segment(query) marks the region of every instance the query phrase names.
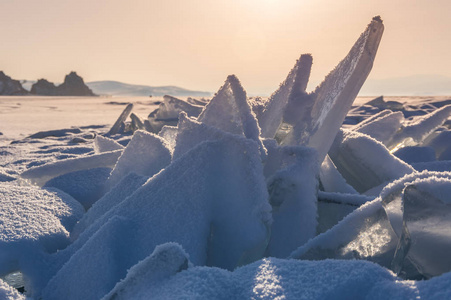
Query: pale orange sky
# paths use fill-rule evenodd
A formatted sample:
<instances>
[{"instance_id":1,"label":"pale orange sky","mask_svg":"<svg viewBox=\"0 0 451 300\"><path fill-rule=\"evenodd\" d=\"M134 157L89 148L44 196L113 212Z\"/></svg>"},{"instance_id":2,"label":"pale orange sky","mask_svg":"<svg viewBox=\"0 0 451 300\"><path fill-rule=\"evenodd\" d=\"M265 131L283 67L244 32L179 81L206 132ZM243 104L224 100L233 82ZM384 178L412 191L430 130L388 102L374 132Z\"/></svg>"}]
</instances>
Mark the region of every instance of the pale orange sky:
<instances>
[{"instance_id":1,"label":"pale orange sky","mask_svg":"<svg viewBox=\"0 0 451 300\"><path fill-rule=\"evenodd\" d=\"M1 30L0 69L13 78L33 80L44 78L54 82L61 82L66 74L74 70L87 81L111 80L156 86L175 85L196 90L216 91L223 83L228 74L236 74L249 94L272 92L285 77L301 53L312 53L314 60L311 81L320 81L346 54L374 15L381 15L385 25L385 31L370 78L380 79L420 74L435 74L451 77L451 0L231 0L227 1L209 0L162 0L158 1L130 0L42 0L38 1L12 0L0 0L0 26Z\"/></svg>"}]
</instances>

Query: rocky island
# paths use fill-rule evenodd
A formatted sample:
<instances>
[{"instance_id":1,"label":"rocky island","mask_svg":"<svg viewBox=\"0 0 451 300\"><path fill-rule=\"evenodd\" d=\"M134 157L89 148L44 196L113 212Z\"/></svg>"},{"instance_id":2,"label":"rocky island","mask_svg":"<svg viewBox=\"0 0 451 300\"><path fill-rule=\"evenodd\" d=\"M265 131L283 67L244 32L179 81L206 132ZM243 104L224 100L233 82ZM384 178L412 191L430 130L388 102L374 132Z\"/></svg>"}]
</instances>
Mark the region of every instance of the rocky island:
<instances>
[{"instance_id":1,"label":"rocky island","mask_svg":"<svg viewBox=\"0 0 451 300\"><path fill-rule=\"evenodd\" d=\"M30 92L34 95L60 96L96 96L88 86L84 83L83 78L76 74L78 73L72 71L70 74L66 75L63 83L57 86L51 82L50 82L45 79L39 79L32 87Z\"/></svg>"},{"instance_id":2,"label":"rocky island","mask_svg":"<svg viewBox=\"0 0 451 300\"><path fill-rule=\"evenodd\" d=\"M2 71L0 71L0 95L27 95L28 91L23 88L20 82L20 81L12 79L12 78L8 76Z\"/></svg>"}]
</instances>

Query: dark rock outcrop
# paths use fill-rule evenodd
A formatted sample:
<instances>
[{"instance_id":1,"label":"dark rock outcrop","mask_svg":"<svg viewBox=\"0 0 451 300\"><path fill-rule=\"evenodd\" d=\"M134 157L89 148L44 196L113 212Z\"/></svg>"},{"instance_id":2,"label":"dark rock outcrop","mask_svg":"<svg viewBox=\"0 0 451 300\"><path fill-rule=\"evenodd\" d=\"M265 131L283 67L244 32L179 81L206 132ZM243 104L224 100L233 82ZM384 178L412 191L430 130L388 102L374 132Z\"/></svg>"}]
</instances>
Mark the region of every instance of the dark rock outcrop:
<instances>
[{"instance_id":1,"label":"dark rock outcrop","mask_svg":"<svg viewBox=\"0 0 451 300\"><path fill-rule=\"evenodd\" d=\"M28 91L26 91L18 80L14 80L10 77L6 75L5 75L3 71L0 71L0 95L24 95L28 94Z\"/></svg>"},{"instance_id":2,"label":"dark rock outcrop","mask_svg":"<svg viewBox=\"0 0 451 300\"><path fill-rule=\"evenodd\" d=\"M57 90L55 84L46 80L47 79L39 79L36 83L32 85L31 92L30 90L31 94L40 95L52 96L56 95Z\"/></svg>"},{"instance_id":3,"label":"dark rock outcrop","mask_svg":"<svg viewBox=\"0 0 451 300\"><path fill-rule=\"evenodd\" d=\"M60 85L57 88L58 95L77 96L96 96L88 86L84 83L83 79L74 72L69 73L71 74L66 75L64 82Z\"/></svg>"},{"instance_id":4,"label":"dark rock outcrop","mask_svg":"<svg viewBox=\"0 0 451 300\"><path fill-rule=\"evenodd\" d=\"M64 81L60 86L56 86L52 83L44 79L41 79L32 86L31 93L37 95L60 96L96 96L88 86L84 83L83 78L77 75L76 72L72 72L66 76Z\"/></svg>"}]
</instances>

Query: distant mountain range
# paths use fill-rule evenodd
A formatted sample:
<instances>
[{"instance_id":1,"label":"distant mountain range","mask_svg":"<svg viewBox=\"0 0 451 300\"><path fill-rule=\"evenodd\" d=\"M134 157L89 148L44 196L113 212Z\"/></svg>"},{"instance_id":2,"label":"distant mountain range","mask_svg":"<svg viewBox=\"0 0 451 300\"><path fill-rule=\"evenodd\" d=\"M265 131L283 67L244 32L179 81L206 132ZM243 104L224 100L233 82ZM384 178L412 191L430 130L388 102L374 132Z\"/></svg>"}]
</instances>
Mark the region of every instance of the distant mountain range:
<instances>
[{"instance_id":1,"label":"distant mountain range","mask_svg":"<svg viewBox=\"0 0 451 300\"><path fill-rule=\"evenodd\" d=\"M393 78L383 79L368 79L363 86L359 94L361 96L373 96L377 95L398 96L419 96L440 95L444 95L446 96L451 95L451 78L449 77L438 75L413 75L413 76Z\"/></svg>"},{"instance_id":2,"label":"distant mountain range","mask_svg":"<svg viewBox=\"0 0 451 300\"><path fill-rule=\"evenodd\" d=\"M123 96L162 96L166 95L177 96L209 97L212 95L210 92L200 91L195 91L182 88L175 86L163 86L157 87L142 85L137 85L124 83L116 81L96 81L92 82L88 82L87 85L95 94L100 95Z\"/></svg>"},{"instance_id":3,"label":"distant mountain range","mask_svg":"<svg viewBox=\"0 0 451 300\"><path fill-rule=\"evenodd\" d=\"M380 95L391 96L417 96L440 95L451 95L451 78L439 75L412 75L414 76L382 79L371 79L367 80L360 91L359 96L376 96ZM95 81L86 83L89 88L97 95L126 96L161 96L165 95L178 96L207 97L211 97L213 93L202 91L195 91L173 86L166 86L156 87L144 85L137 85L124 83L116 81ZM32 85L35 81L21 80L22 85L26 90L30 90ZM312 79L312 86L315 83Z\"/></svg>"}]
</instances>

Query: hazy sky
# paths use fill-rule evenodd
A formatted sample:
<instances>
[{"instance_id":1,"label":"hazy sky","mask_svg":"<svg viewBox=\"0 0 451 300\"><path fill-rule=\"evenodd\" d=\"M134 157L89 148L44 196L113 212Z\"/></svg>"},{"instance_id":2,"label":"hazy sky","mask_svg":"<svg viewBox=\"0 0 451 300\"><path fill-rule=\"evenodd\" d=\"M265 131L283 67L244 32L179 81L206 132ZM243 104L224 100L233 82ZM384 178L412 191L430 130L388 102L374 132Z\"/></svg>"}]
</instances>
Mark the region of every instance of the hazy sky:
<instances>
[{"instance_id":1,"label":"hazy sky","mask_svg":"<svg viewBox=\"0 0 451 300\"><path fill-rule=\"evenodd\" d=\"M66 74L74 69L87 81L104 80L116 80L130 83L152 85L175 85L191 89L215 91L221 86L228 74L236 74L249 93L269 93L279 86L301 53L312 53L314 60L311 80L320 81L347 53L373 16L381 15L385 25L385 31L370 78L379 79L420 74L433 74L451 76L451 0L445 0L197 0L30 0L0 0L0 26L1 30L0 69L13 78L35 80L42 77L54 82L61 82Z\"/></svg>"}]
</instances>

